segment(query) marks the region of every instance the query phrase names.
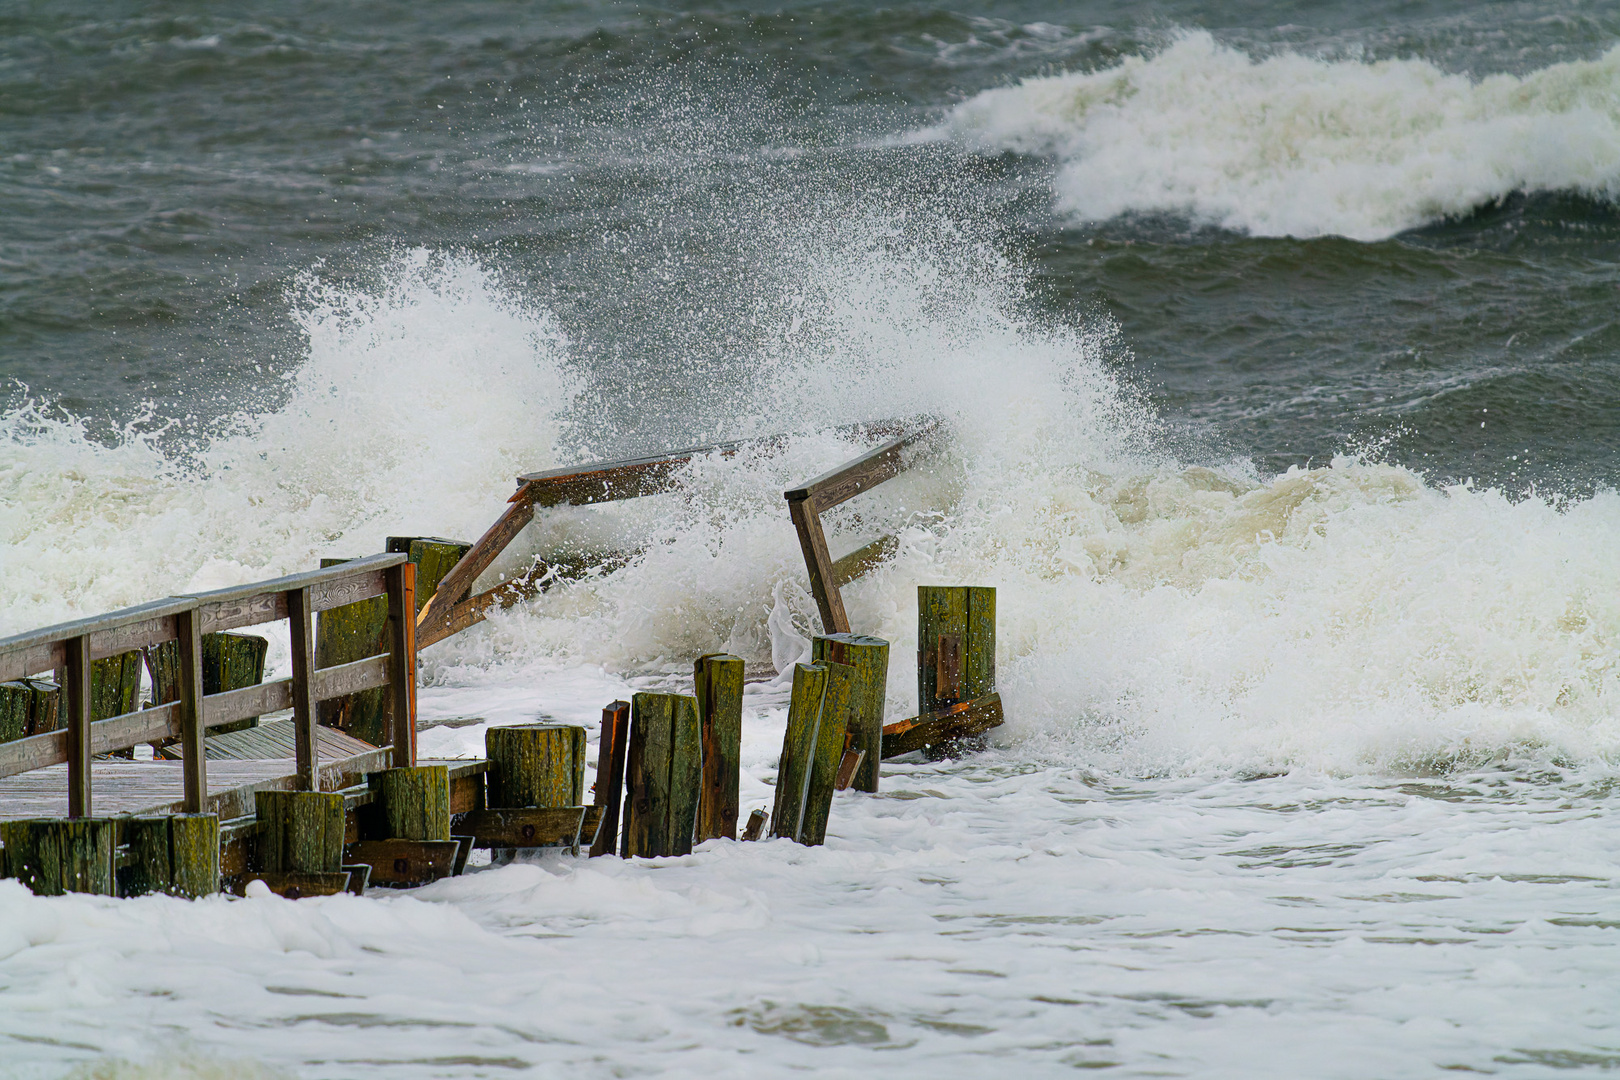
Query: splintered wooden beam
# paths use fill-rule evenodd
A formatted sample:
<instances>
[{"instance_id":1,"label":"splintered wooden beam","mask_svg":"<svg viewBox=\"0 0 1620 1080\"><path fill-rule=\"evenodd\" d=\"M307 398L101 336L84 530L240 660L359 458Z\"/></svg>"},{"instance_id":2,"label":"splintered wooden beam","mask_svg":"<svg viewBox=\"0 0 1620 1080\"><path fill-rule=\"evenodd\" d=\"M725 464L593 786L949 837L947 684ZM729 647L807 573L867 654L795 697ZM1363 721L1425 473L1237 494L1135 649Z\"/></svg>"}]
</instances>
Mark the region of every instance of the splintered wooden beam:
<instances>
[{"instance_id":1,"label":"splintered wooden beam","mask_svg":"<svg viewBox=\"0 0 1620 1080\"><path fill-rule=\"evenodd\" d=\"M812 660L817 663L830 662L849 665L855 672L847 724L850 740L849 752L861 757L849 781L841 781L840 791L852 784L860 791L877 792L879 784L879 763L889 660L889 643L877 637L848 634L819 635L812 639Z\"/></svg>"},{"instance_id":2,"label":"splintered wooden beam","mask_svg":"<svg viewBox=\"0 0 1620 1080\"><path fill-rule=\"evenodd\" d=\"M787 727L779 765L771 830L773 836L786 837L811 846L823 843L837 776L843 757L848 714L856 677L855 668L832 662L796 665Z\"/></svg>"},{"instance_id":3,"label":"splintered wooden beam","mask_svg":"<svg viewBox=\"0 0 1620 1080\"><path fill-rule=\"evenodd\" d=\"M603 709L596 778L593 795L593 805L602 811L599 827L595 831L589 854L593 857L617 852L621 804L623 799L626 757L630 723L630 706L628 702L614 701Z\"/></svg>"},{"instance_id":4,"label":"splintered wooden beam","mask_svg":"<svg viewBox=\"0 0 1620 1080\"><path fill-rule=\"evenodd\" d=\"M946 708L883 726L881 758L888 759L916 750L947 745L956 740L974 738L1004 723L1002 704L998 693L993 692L981 697L952 705Z\"/></svg>"}]
</instances>

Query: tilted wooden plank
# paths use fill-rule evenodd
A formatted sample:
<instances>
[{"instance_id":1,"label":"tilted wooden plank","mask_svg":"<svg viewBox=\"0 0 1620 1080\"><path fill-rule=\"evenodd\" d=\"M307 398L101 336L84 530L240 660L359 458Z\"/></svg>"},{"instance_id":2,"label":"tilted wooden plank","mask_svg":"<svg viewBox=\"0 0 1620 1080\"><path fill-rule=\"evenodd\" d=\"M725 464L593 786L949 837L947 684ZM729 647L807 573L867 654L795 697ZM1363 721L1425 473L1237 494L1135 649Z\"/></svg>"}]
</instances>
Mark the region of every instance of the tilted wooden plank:
<instances>
[{"instance_id":1,"label":"tilted wooden plank","mask_svg":"<svg viewBox=\"0 0 1620 1080\"><path fill-rule=\"evenodd\" d=\"M932 437L938 429L936 425L930 424L885 443L841 466L809 481L800 487L783 492L789 502L805 500L810 501L818 512L827 510L897 475L907 467L904 450Z\"/></svg>"},{"instance_id":2,"label":"tilted wooden plank","mask_svg":"<svg viewBox=\"0 0 1620 1080\"><path fill-rule=\"evenodd\" d=\"M82 635L91 635L92 658L97 659L173 638L172 625L165 627L162 618L192 605L190 598L176 597L143 604L100 615L51 626L0 639L0 681L8 681L63 667L66 657L63 642ZM133 626L147 626L154 635L141 641L142 632L131 631L121 637L115 635Z\"/></svg>"},{"instance_id":3,"label":"tilted wooden plank","mask_svg":"<svg viewBox=\"0 0 1620 1080\"><path fill-rule=\"evenodd\" d=\"M894 554L898 546L898 537L886 535L834 561L831 565L831 579L834 587L839 588L871 571Z\"/></svg>"},{"instance_id":4,"label":"tilted wooden plank","mask_svg":"<svg viewBox=\"0 0 1620 1080\"><path fill-rule=\"evenodd\" d=\"M448 611L466 597L477 577L487 569L516 536L533 519L534 507L527 500L511 504L486 532L443 578L431 598L418 614L418 649L446 635L437 633L439 626L445 623Z\"/></svg>"},{"instance_id":5,"label":"tilted wooden plank","mask_svg":"<svg viewBox=\"0 0 1620 1080\"><path fill-rule=\"evenodd\" d=\"M991 693L982 697L963 702L946 709L886 725L883 730L881 755L885 759L957 739L979 735L1003 723L1003 710L999 693Z\"/></svg>"},{"instance_id":6,"label":"tilted wooden plank","mask_svg":"<svg viewBox=\"0 0 1620 1080\"><path fill-rule=\"evenodd\" d=\"M823 528L813 500L806 498L789 501L790 516L795 527L810 580L812 595L816 602L825 633L849 633L850 627L838 586L833 583L833 569Z\"/></svg>"},{"instance_id":7,"label":"tilted wooden plank","mask_svg":"<svg viewBox=\"0 0 1620 1080\"><path fill-rule=\"evenodd\" d=\"M0 778L12 776L53 765L64 764L67 760L67 730L57 730L0 744Z\"/></svg>"}]
</instances>

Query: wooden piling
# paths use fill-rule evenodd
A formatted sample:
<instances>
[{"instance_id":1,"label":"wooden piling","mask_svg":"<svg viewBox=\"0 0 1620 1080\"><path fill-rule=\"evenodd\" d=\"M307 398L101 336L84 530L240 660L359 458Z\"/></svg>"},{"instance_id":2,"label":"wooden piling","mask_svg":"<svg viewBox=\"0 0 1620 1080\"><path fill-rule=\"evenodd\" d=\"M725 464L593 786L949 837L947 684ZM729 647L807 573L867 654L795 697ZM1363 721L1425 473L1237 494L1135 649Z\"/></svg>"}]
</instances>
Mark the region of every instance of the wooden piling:
<instances>
[{"instance_id":1,"label":"wooden piling","mask_svg":"<svg viewBox=\"0 0 1620 1080\"><path fill-rule=\"evenodd\" d=\"M377 791L387 838L420 841L450 841L450 787L448 766L436 765L389 769L373 775L372 781Z\"/></svg>"},{"instance_id":2,"label":"wooden piling","mask_svg":"<svg viewBox=\"0 0 1620 1080\"><path fill-rule=\"evenodd\" d=\"M7 875L18 879L38 896L54 896L70 892L116 895L114 860L118 821L108 818L77 818L73 819L30 819L0 822L0 841L4 846Z\"/></svg>"},{"instance_id":3,"label":"wooden piling","mask_svg":"<svg viewBox=\"0 0 1620 1080\"><path fill-rule=\"evenodd\" d=\"M599 742L597 772L594 787L593 805L602 807L602 814L589 853L593 857L616 853L618 846L620 811L623 800L625 768L630 725L630 703L622 701L616 701L604 708Z\"/></svg>"},{"instance_id":4,"label":"wooden piling","mask_svg":"<svg viewBox=\"0 0 1620 1080\"><path fill-rule=\"evenodd\" d=\"M787 727L779 768L771 827L773 836L784 836L811 846L823 843L839 766L842 760L847 722L856 673L848 664L828 663L796 666Z\"/></svg>"},{"instance_id":5,"label":"wooden piling","mask_svg":"<svg viewBox=\"0 0 1620 1080\"><path fill-rule=\"evenodd\" d=\"M256 791L255 798L257 817L261 824L260 851L263 870L269 873L337 873L341 868L346 826L343 795L335 792L301 791Z\"/></svg>"},{"instance_id":6,"label":"wooden piling","mask_svg":"<svg viewBox=\"0 0 1620 1080\"><path fill-rule=\"evenodd\" d=\"M377 597L321 612L316 623L316 663L321 668L360 660L389 650L389 600L385 597ZM389 687L381 687L319 703L319 723L341 729L377 747L393 741L392 710ZM388 537L385 545L389 553L406 553L417 567L414 603L415 613L419 613L443 578L472 545L463 542L429 537ZM342 564L347 559L322 559L321 567Z\"/></svg>"},{"instance_id":7,"label":"wooden piling","mask_svg":"<svg viewBox=\"0 0 1620 1080\"><path fill-rule=\"evenodd\" d=\"M91 719L97 721L133 712L139 707L140 672L142 655L138 649L97 660L91 664Z\"/></svg>"},{"instance_id":8,"label":"wooden piling","mask_svg":"<svg viewBox=\"0 0 1620 1080\"><path fill-rule=\"evenodd\" d=\"M188 898L210 895L220 890L220 842L218 817L213 814L182 814L122 818L124 841L128 850L127 864L118 871L118 894L131 897L161 892Z\"/></svg>"},{"instance_id":9,"label":"wooden piling","mask_svg":"<svg viewBox=\"0 0 1620 1080\"><path fill-rule=\"evenodd\" d=\"M867 792L878 792L882 732L885 708L890 644L881 638L851 634L814 636L812 644L812 662L846 664L855 670L847 730L853 735L851 749L857 754L865 752L849 784L856 789Z\"/></svg>"},{"instance_id":10,"label":"wooden piling","mask_svg":"<svg viewBox=\"0 0 1620 1080\"><path fill-rule=\"evenodd\" d=\"M200 659L203 694L210 695L261 684L263 680L269 641L257 635L222 632L201 635ZM180 641L172 641L147 649L147 667L152 679L153 704L162 704L180 699L183 678ZM221 734L256 726L259 718L251 717L210 729L209 734Z\"/></svg>"},{"instance_id":11,"label":"wooden piling","mask_svg":"<svg viewBox=\"0 0 1620 1080\"><path fill-rule=\"evenodd\" d=\"M736 840L739 809L741 718L745 663L742 658L725 654L708 654L695 661L694 682L700 717L702 783L694 842L720 837Z\"/></svg>"},{"instance_id":12,"label":"wooden piling","mask_svg":"<svg viewBox=\"0 0 1620 1080\"><path fill-rule=\"evenodd\" d=\"M0 684L0 743L57 730L59 717L59 690L57 684L49 679L27 678Z\"/></svg>"},{"instance_id":13,"label":"wooden piling","mask_svg":"<svg viewBox=\"0 0 1620 1080\"><path fill-rule=\"evenodd\" d=\"M994 587L967 587L919 586L918 677L920 715L988 694L995 689L995 634L996 600Z\"/></svg>"},{"instance_id":14,"label":"wooden piling","mask_svg":"<svg viewBox=\"0 0 1620 1080\"><path fill-rule=\"evenodd\" d=\"M489 728L486 733L486 755L491 765L487 778L487 805L491 808L524 807L565 807L582 805L586 743L584 727L555 724L531 724Z\"/></svg>"},{"instance_id":15,"label":"wooden piling","mask_svg":"<svg viewBox=\"0 0 1620 1080\"><path fill-rule=\"evenodd\" d=\"M633 695L631 729L627 758L624 837L625 857L683 856L691 851L701 784L701 728L697 699L686 694L640 693Z\"/></svg>"}]
</instances>

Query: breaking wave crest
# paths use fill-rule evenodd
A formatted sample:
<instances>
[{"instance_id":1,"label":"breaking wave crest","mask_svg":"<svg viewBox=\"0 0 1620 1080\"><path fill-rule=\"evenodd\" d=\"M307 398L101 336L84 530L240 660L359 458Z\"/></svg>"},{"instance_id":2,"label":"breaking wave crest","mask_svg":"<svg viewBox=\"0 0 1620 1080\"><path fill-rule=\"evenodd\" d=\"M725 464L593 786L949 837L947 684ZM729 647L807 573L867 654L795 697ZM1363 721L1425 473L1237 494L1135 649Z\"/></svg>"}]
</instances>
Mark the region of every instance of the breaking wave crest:
<instances>
[{"instance_id":1,"label":"breaking wave crest","mask_svg":"<svg viewBox=\"0 0 1620 1080\"><path fill-rule=\"evenodd\" d=\"M1462 216L1513 193L1569 191L1607 200L1620 193L1620 46L1593 60L1558 63L1522 76L1501 74L1479 79L1443 71L1427 61L1327 59L1286 52L1255 59L1201 31L1184 31L1156 54L1128 56L1115 68L1034 78L981 93L954 108L934 134L987 150L1049 155L1062 163L1054 181L1057 208L1079 219L1100 220L1131 212L1187 214L1197 221L1262 236L1341 235L1360 240L1378 240L1446 217Z\"/></svg>"}]
</instances>

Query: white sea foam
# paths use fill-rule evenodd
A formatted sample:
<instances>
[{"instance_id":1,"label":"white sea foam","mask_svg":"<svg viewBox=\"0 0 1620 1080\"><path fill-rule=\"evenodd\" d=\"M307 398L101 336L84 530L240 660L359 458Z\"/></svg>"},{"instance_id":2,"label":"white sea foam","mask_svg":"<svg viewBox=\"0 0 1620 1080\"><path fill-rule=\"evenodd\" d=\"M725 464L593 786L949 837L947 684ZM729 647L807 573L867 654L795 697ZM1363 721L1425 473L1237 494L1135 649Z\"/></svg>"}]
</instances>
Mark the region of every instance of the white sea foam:
<instances>
[{"instance_id":1,"label":"white sea foam","mask_svg":"<svg viewBox=\"0 0 1620 1080\"><path fill-rule=\"evenodd\" d=\"M1620 496L1607 492L1568 504L1459 487L1438 490L1404 468L1345 456L1320 469L1261 478L1242 468L1191 467L1167 450L1153 416L1118 377L1129 358L1110 325L1040 326L1019 314L1015 270L978 251L884 236L870 243L788 251L796 277L779 334L751 359L754 392L738 407L738 432L803 431L774 454L700 461L683 476L683 492L633 502L542 513L500 571L551 549L640 551L628 567L567 582L428 652L424 677L475 702L586 669L624 674L688 672L692 656L720 648L784 668L819 625L780 493L864 448L832 430L843 421L929 412L950 425L951 443L932 463L828 515L835 556L888 532L901 538L894 560L844 591L853 625L893 642L890 713L916 709L905 658L915 647L915 586L966 581L999 588L1001 684L1011 719L1002 739L1137 773L1214 768L1400 769L1526 753L1583 761L1620 755ZM513 474L545 463L571 393L567 347L544 313L524 310L474 266L417 255L379 296L315 289L300 308L312 342L287 404L200 449L195 467L174 466L138 437L109 450L28 414L8 418L4 613L11 626L306 567L319 555L374 552L388 531L477 536L502 508Z\"/></svg>"},{"instance_id":2,"label":"white sea foam","mask_svg":"<svg viewBox=\"0 0 1620 1080\"><path fill-rule=\"evenodd\" d=\"M1558 63L1522 76L1495 75L1480 79L1449 73L1420 58L1367 62L1282 52L1255 59L1201 31L1185 31L1155 54L1128 56L1111 68L1027 79L1017 85L985 91L956 107L933 133L988 150L1052 155L1062 163L1054 181L1057 207L1076 218L1098 220L1129 212L1167 212L1262 236L1337 234L1371 241L1451 215L1463 215L1514 192L1573 191L1605 199L1620 194L1620 46L1593 60Z\"/></svg>"}]
</instances>

